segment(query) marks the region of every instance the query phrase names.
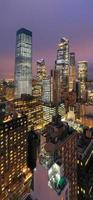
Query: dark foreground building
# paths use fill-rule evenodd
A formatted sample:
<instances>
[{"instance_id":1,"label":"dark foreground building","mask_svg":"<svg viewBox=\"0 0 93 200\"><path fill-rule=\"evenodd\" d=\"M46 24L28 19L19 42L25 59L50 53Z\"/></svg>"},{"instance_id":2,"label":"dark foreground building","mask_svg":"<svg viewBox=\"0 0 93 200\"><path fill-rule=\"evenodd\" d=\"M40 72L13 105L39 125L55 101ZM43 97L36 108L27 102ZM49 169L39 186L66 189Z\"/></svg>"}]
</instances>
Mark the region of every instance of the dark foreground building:
<instances>
[{"instance_id":1,"label":"dark foreground building","mask_svg":"<svg viewBox=\"0 0 93 200\"><path fill-rule=\"evenodd\" d=\"M82 135L79 137L77 150L78 152L78 161L77 159L78 166L77 171L78 169L78 200L93 200L93 140L89 135L89 130L88 133L88 138L87 135Z\"/></svg>"}]
</instances>

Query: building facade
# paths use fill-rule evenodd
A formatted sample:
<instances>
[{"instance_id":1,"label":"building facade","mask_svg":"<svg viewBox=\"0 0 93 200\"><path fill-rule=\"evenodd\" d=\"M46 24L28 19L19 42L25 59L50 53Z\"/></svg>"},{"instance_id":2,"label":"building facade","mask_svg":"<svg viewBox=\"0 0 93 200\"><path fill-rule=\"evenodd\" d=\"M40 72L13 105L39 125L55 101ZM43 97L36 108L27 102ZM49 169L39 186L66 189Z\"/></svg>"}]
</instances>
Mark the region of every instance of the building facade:
<instances>
[{"instance_id":1,"label":"building facade","mask_svg":"<svg viewBox=\"0 0 93 200\"><path fill-rule=\"evenodd\" d=\"M0 199L4 200L8 199L16 199L17 194L21 195L26 189L26 185L28 181L31 177L31 173L28 169L26 164L27 160L27 139L28 135L27 128L27 119L25 115L19 115L18 113L18 116L13 118L10 117L12 116L7 116L0 125L0 170Z\"/></svg>"},{"instance_id":2,"label":"building facade","mask_svg":"<svg viewBox=\"0 0 93 200\"><path fill-rule=\"evenodd\" d=\"M71 52L73 53L70 53L70 61L69 74L69 92L73 91L74 90L75 90L76 74L76 68L75 64L76 66L75 61L75 53Z\"/></svg>"},{"instance_id":3,"label":"building facade","mask_svg":"<svg viewBox=\"0 0 93 200\"><path fill-rule=\"evenodd\" d=\"M60 158L63 164L64 171L64 175L69 181L69 196L71 200L77 200L77 154L76 150L77 140L77 134L75 130L69 127L67 123L63 122L61 122L61 116L57 115L54 118L53 116L53 121L46 126L44 132L44 136L42 133L42 139L43 143L44 143L48 146L48 150L54 154L55 156L55 160L56 158L58 159ZM43 145L44 147L44 144Z\"/></svg>"},{"instance_id":4,"label":"building facade","mask_svg":"<svg viewBox=\"0 0 93 200\"><path fill-rule=\"evenodd\" d=\"M16 50L15 67L15 96L16 98L20 98L21 94L32 94L32 32L23 28L19 30L18 30L16 34Z\"/></svg>"},{"instance_id":5,"label":"building facade","mask_svg":"<svg viewBox=\"0 0 93 200\"><path fill-rule=\"evenodd\" d=\"M60 81L64 87L67 87L68 89L69 75L69 40L65 38L61 38L60 42L58 46L57 54L57 58L55 62L55 66L56 70L59 70L60 72Z\"/></svg>"},{"instance_id":6,"label":"building facade","mask_svg":"<svg viewBox=\"0 0 93 200\"><path fill-rule=\"evenodd\" d=\"M93 168L93 138L92 140L93 136L93 130L91 129L86 128L86 130L84 130L83 134L78 138L77 149L77 162L78 166L77 170L78 176L78 200L92 200L93 198L93 172L92 174Z\"/></svg>"},{"instance_id":7,"label":"building facade","mask_svg":"<svg viewBox=\"0 0 93 200\"><path fill-rule=\"evenodd\" d=\"M80 98L84 100L86 100L87 96L87 85L88 71L88 62L84 61L80 61L78 64L78 72L79 86Z\"/></svg>"},{"instance_id":8,"label":"building facade","mask_svg":"<svg viewBox=\"0 0 93 200\"><path fill-rule=\"evenodd\" d=\"M38 98L30 96L31 95L22 95L20 99L18 99L14 100L14 109L18 112L23 113L27 116L28 124L28 130L29 132L32 128L33 126L35 130L38 129L42 128L42 127L43 111L41 102L38 99Z\"/></svg>"}]
</instances>

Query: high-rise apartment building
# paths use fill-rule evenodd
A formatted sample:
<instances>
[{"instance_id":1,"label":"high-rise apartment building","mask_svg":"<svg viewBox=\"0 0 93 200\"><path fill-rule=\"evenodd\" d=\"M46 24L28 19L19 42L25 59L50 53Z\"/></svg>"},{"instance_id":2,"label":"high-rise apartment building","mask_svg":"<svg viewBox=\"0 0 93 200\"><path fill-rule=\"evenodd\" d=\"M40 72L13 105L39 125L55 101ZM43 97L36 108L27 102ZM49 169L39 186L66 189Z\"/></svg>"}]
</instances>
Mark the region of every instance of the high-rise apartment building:
<instances>
[{"instance_id":1,"label":"high-rise apartment building","mask_svg":"<svg viewBox=\"0 0 93 200\"><path fill-rule=\"evenodd\" d=\"M80 61L78 64L78 72L79 86L80 98L86 100L87 94L87 85L88 71L88 62L84 61Z\"/></svg>"},{"instance_id":2,"label":"high-rise apartment building","mask_svg":"<svg viewBox=\"0 0 93 200\"><path fill-rule=\"evenodd\" d=\"M4 120L0 124L0 199L4 200L11 199L17 199L13 196L17 197L16 196L18 193L21 197L21 195L26 189L26 185L31 177L31 173L30 170L28 170L26 162L27 162L27 139L28 135L27 128L27 117L18 113L18 116L6 116Z\"/></svg>"},{"instance_id":3,"label":"high-rise apartment building","mask_svg":"<svg viewBox=\"0 0 93 200\"><path fill-rule=\"evenodd\" d=\"M77 135L76 131L72 128L70 128L68 124L64 122L65 123L61 122L61 116L57 115L54 118L53 116L53 121L47 125L44 131L44 134L42 134L42 138L41 141L43 145L42 149L43 151L44 144L47 144L48 148L48 152L49 151L53 154L55 159L60 158L63 164L64 174L64 175L69 181L69 189L70 199L73 200L77 200L77 156L76 147L77 139ZM47 164L47 159L46 162Z\"/></svg>"},{"instance_id":4,"label":"high-rise apartment building","mask_svg":"<svg viewBox=\"0 0 93 200\"><path fill-rule=\"evenodd\" d=\"M63 85L67 88L68 88L69 74L69 40L63 37L63 39L62 37L58 46L57 54L57 58L55 64L56 71L57 70L61 71L60 72L60 81L62 84Z\"/></svg>"},{"instance_id":5,"label":"high-rise apartment building","mask_svg":"<svg viewBox=\"0 0 93 200\"><path fill-rule=\"evenodd\" d=\"M15 67L15 97L18 98L22 95L20 94L32 94L32 32L23 28L19 30L18 30L16 34L16 50Z\"/></svg>"},{"instance_id":6,"label":"high-rise apartment building","mask_svg":"<svg viewBox=\"0 0 93 200\"><path fill-rule=\"evenodd\" d=\"M74 90L75 90L76 74L76 70L75 61L75 53L71 52L73 53L70 53L70 61L69 74L69 92L73 91Z\"/></svg>"}]
</instances>

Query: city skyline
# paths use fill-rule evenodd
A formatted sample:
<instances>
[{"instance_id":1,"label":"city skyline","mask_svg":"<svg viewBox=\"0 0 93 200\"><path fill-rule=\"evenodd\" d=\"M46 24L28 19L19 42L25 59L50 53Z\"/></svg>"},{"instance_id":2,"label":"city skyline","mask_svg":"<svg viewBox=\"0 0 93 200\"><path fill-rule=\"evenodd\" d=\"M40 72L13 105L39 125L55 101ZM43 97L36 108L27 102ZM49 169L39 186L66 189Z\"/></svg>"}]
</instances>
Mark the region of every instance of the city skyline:
<instances>
[{"instance_id":1,"label":"city skyline","mask_svg":"<svg viewBox=\"0 0 93 200\"><path fill-rule=\"evenodd\" d=\"M91 20L93 16L92 11L93 2L91 0L89 1L82 0L82 3L80 0L76 2L74 0L64 1L59 0L59 2L56 0L55 1L51 0L51 2L48 0L44 2L40 0L38 4L36 0L32 1L27 0L27 1L22 0L14 2L10 0L7 2L4 1L0 3L0 19L1 23L0 39L1 37L0 46L0 66L1 76L0 78L4 78L8 76L8 77L14 74L15 60L15 52L16 32L18 29L23 27L28 29L28 30L32 31L33 35L33 72L36 71L36 61L41 58L44 58L47 66L49 70L54 67L54 62L55 64L57 46L61 37L65 37L69 39L70 43L70 52L73 51L76 53L76 61L83 60L89 61L89 68L91 71L93 62L92 55L92 47L93 49L92 37L93 29ZM92 74L89 70L89 75L91 74L92 79ZM3 18L3 23L1 22Z\"/></svg>"},{"instance_id":2,"label":"city skyline","mask_svg":"<svg viewBox=\"0 0 93 200\"><path fill-rule=\"evenodd\" d=\"M93 18L93 0L44 0L17 0L13 2L13 0L1 0L0 3L0 66L0 200L56 200L93 200L93 67L93 57L92 53L93 47L93 28L91 19Z\"/></svg>"}]
</instances>

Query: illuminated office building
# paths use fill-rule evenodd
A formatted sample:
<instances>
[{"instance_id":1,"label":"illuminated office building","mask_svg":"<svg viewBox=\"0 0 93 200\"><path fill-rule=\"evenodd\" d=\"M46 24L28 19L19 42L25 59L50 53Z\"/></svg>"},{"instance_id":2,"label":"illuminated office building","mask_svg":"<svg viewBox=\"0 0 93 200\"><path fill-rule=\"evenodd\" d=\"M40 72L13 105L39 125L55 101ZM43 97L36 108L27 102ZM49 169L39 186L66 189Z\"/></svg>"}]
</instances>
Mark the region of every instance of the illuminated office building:
<instances>
[{"instance_id":1,"label":"illuminated office building","mask_svg":"<svg viewBox=\"0 0 93 200\"><path fill-rule=\"evenodd\" d=\"M77 156L76 147L77 139L77 135L76 131L72 128L69 127L68 123L64 122L65 123L61 122L61 117L60 115L56 115L53 119L52 122L47 125L46 126L44 130L44 135L42 132L42 140L41 140L43 148L45 143L49 152L51 152L54 156L54 159L60 159L62 162L64 171L64 175L69 181L69 191L70 199L73 200L77 200ZM45 155L43 160L43 157L42 160L44 163L45 164ZM49 162L47 161L46 161L47 164Z\"/></svg>"},{"instance_id":2,"label":"illuminated office building","mask_svg":"<svg viewBox=\"0 0 93 200\"><path fill-rule=\"evenodd\" d=\"M55 70L51 70L51 72L50 76L49 76L43 80L43 88L42 101L45 103L52 103L57 105L58 104L61 102L61 91L60 93L61 88L60 79L60 75L59 71Z\"/></svg>"},{"instance_id":3,"label":"illuminated office building","mask_svg":"<svg viewBox=\"0 0 93 200\"><path fill-rule=\"evenodd\" d=\"M17 199L13 196L17 197L16 196L18 193L21 197L21 195L26 189L28 182L31 177L31 172L27 169L26 165L27 159L27 138L28 134L27 129L27 117L24 115L20 115L19 113L17 117L17 115L10 117L12 116L6 116L0 125L0 199L4 200L9 199Z\"/></svg>"},{"instance_id":4,"label":"illuminated office building","mask_svg":"<svg viewBox=\"0 0 93 200\"><path fill-rule=\"evenodd\" d=\"M41 99L42 91L42 87L41 82L38 81L36 77L32 79L32 96L37 97L39 98L37 99Z\"/></svg>"},{"instance_id":5,"label":"illuminated office building","mask_svg":"<svg viewBox=\"0 0 93 200\"><path fill-rule=\"evenodd\" d=\"M61 91L60 76L60 72L56 70L51 70L51 103L56 104L54 105L58 105L61 101Z\"/></svg>"},{"instance_id":6,"label":"illuminated office building","mask_svg":"<svg viewBox=\"0 0 93 200\"><path fill-rule=\"evenodd\" d=\"M69 92L73 91L75 88L76 76L76 72L75 59L75 53L70 53L70 61L69 74Z\"/></svg>"},{"instance_id":7,"label":"illuminated office building","mask_svg":"<svg viewBox=\"0 0 93 200\"><path fill-rule=\"evenodd\" d=\"M37 78L40 82L41 81L46 78L47 72L44 59L41 59L37 61Z\"/></svg>"},{"instance_id":8,"label":"illuminated office building","mask_svg":"<svg viewBox=\"0 0 93 200\"><path fill-rule=\"evenodd\" d=\"M59 45L58 43L57 58L55 62L55 66L56 70L59 70L60 74L60 81L64 87L68 88L69 74L69 43L68 39L67 39L63 37L64 38L61 38Z\"/></svg>"},{"instance_id":9,"label":"illuminated office building","mask_svg":"<svg viewBox=\"0 0 93 200\"><path fill-rule=\"evenodd\" d=\"M43 80L43 90L42 97L42 101L46 103L50 103L51 101L51 79L49 75L48 77Z\"/></svg>"},{"instance_id":10,"label":"illuminated office building","mask_svg":"<svg viewBox=\"0 0 93 200\"><path fill-rule=\"evenodd\" d=\"M23 28L19 30L18 29L16 36L16 51L15 68L15 96L16 98L20 98L21 96L21 94L32 94L32 32Z\"/></svg>"},{"instance_id":11,"label":"illuminated office building","mask_svg":"<svg viewBox=\"0 0 93 200\"><path fill-rule=\"evenodd\" d=\"M54 117L56 114L56 105L52 104L48 104L44 103L43 106L43 124L45 125L51 122L52 122L53 115ZM62 103L58 105L57 110L58 108L58 113L60 114L61 118L61 120L65 118L66 114L65 105Z\"/></svg>"},{"instance_id":12,"label":"illuminated office building","mask_svg":"<svg viewBox=\"0 0 93 200\"><path fill-rule=\"evenodd\" d=\"M55 116L56 112L56 107L55 106L50 104L45 104L44 102L43 107L43 124L45 125L51 122L52 121L52 117Z\"/></svg>"},{"instance_id":13,"label":"illuminated office building","mask_svg":"<svg viewBox=\"0 0 93 200\"><path fill-rule=\"evenodd\" d=\"M84 61L80 61L78 64L78 72L79 86L80 98L86 100L87 94L87 85L88 71L88 62Z\"/></svg>"},{"instance_id":14,"label":"illuminated office building","mask_svg":"<svg viewBox=\"0 0 93 200\"><path fill-rule=\"evenodd\" d=\"M90 104L86 103L85 104L81 104L80 107L80 121L82 124L91 128L93 127L93 105L89 103Z\"/></svg>"},{"instance_id":15,"label":"illuminated office building","mask_svg":"<svg viewBox=\"0 0 93 200\"><path fill-rule=\"evenodd\" d=\"M33 94L34 94L41 100L42 99L43 91L43 80L47 78L47 72L44 59L41 59L37 61L37 69L36 84L34 86Z\"/></svg>"},{"instance_id":16,"label":"illuminated office building","mask_svg":"<svg viewBox=\"0 0 93 200\"><path fill-rule=\"evenodd\" d=\"M33 126L35 130L38 129L42 128L42 123L43 113L42 106L38 99L38 98L30 96L31 95L22 95L20 99L18 99L14 100L15 110L21 113L21 112L25 114L27 116L28 124L28 130L30 131Z\"/></svg>"},{"instance_id":17,"label":"illuminated office building","mask_svg":"<svg viewBox=\"0 0 93 200\"><path fill-rule=\"evenodd\" d=\"M93 80L88 80L87 83L87 93L88 91L87 97L87 101L91 103L93 103Z\"/></svg>"}]
</instances>

